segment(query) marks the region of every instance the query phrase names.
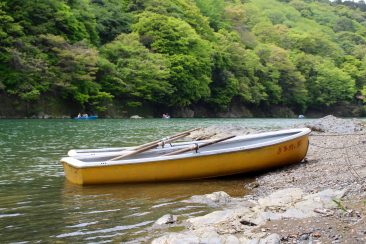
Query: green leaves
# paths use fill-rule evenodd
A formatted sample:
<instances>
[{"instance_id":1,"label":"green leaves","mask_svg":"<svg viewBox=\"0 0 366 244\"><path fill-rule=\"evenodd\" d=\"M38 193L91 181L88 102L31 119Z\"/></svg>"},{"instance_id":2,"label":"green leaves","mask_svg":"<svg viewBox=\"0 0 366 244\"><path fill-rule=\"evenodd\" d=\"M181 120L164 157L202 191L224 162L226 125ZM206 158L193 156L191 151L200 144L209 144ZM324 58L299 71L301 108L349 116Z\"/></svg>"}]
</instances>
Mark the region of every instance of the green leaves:
<instances>
[{"instance_id":1,"label":"green leaves","mask_svg":"<svg viewBox=\"0 0 366 244\"><path fill-rule=\"evenodd\" d=\"M166 97L172 92L172 87L167 80L169 76L169 62L163 55L151 52L139 42L139 36L136 34L121 34L112 42L104 46L101 50L102 57L99 62L100 69L98 74L100 78L100 82L105 89L117 97L123 97L130 100L139 99L155 102L163 102Z\"/></svg>"},{"instance_id":2,"label":"green leaves","mask_svg":"<svg viewBox=\"0 0 366 244\"><path fill-rule=\"evenodd\" d=\"M200 37L192 27L185 22L176 18L147 12L139 16L139 20L132 28L140 35L140 41L152 52L156 52L161 54L166 57L170 64L170 72L169 81L175 91L170 98L169 105L173 105L186 106L201 99L209 96L210 92L208 85L210 82L211 69L210 58L212 50L208 42Z\"/></svg>"},{"instance_id":3,"label":"green leaves","mask_svg":"<svg viewBox=\"0 0 366 244\"><path fill-rule=\"evenodd\" d=\"M324 1L287 1L265 0L248 1L200 0L133 0L75 0L71 1L47 0L4 0L0 4L0 91L16 96L21 100L36 101L44 94L55 94L82 106L104 112L114 100L122 101L129 106L156 105L170 107L185 107L197 104L209 105L216 110L226 109L235 101L247 107L282 105L302 113L309 107L330 106L340 101L352 101L355 94L365 94L366 80L366 15L362 11L328 3Z\"/></svg>"},{"instance_id":4,"label":"green leaves","mask_svg":"<svg viewBox=\"0 0 366 244\"><path fill-rule=\"evenodd\" d=\"M127 1L113 0L101 0L97 1L93 1L90 5L90 10L95 17L96 27L101 44L105 44L112 41L121 33L127 33L131 32L131 26L133 19L133 15L127 12ZM82 11L84 13L86 12Z\"/></svg>"},{"instance_id":5,"label":"green leaves","mask_svg":"<svg viewBox=\"0 0 366 244\"><path fill-rule=\"evenodd\" d=\"M355 81L348 74L344 72L340 69L334 66L333 62L329 61L326 61L317 65L317 75L314 86L310 89L318 96L314 96L314 101L319 105L324 104L328 106L334 104L339 101L344 101L351 100L356 92L355 87Z\"/></svg>"}]
</instances>

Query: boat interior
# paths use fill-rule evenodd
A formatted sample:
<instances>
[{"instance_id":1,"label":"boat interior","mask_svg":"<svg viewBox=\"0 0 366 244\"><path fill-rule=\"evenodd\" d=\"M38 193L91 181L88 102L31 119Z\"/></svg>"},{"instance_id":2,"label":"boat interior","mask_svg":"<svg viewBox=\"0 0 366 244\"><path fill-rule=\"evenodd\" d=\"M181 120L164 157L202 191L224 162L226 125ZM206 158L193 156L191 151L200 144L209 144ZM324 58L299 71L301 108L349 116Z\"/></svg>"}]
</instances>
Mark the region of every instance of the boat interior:
<instances>
[{"instance_id":1,"label":"boat interior","mask_svg":"<svg viewBox=\"0 0 366 244\"><path fill-rule=\"evenodd\" d=\"M179 154L182 155L188 155L197 153L201 154L214 151L219 151L228 149L232 149L240 147L255 147L255 145L261 145L265 144L276 143L274 141L280 140L300 133L303 131L298 131L290 132L272 135L266 135L255 137L235 137L231 139L202 147L197 150L193 150ZM153 149L130 156L126 157L117 160L115 161L121 162L134 159L153 158L163 156L166 154L179 150L183 148L187 148L195 144L201 145L209 141L196 141L194 142L180 144L162 148L161 147ZM113 156L107 154L99 153L101 154L96 153L95 155L91 156L81 156L76 158L84 162L91 162L108 161L116 157L115 153ZM121 156L126 151L121 151Z\"/></svg>"}]
</instances>

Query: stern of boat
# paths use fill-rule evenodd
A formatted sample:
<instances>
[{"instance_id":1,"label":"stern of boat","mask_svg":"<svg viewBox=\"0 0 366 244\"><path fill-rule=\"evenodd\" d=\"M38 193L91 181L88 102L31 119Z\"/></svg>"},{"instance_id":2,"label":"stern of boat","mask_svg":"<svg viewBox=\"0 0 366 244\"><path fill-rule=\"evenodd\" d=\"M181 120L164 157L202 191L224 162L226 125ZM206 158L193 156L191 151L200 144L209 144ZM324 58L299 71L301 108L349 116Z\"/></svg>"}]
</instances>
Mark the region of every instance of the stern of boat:
<instances>
[{"instance_id":1,"label":"stern of boat","mask_svg":"<svg viewBox=\"0 0 366 244\"><path fill-rule=\"evenodd\" d=\"M70 157L66 157L68 158L62 158L61 161L62 164L64 169L65 176L67 179L69 181L75 184L82 185L83 185L82 168L78 168L73 165L73 161L78 160Z\"/></svg>"}]
</instances>

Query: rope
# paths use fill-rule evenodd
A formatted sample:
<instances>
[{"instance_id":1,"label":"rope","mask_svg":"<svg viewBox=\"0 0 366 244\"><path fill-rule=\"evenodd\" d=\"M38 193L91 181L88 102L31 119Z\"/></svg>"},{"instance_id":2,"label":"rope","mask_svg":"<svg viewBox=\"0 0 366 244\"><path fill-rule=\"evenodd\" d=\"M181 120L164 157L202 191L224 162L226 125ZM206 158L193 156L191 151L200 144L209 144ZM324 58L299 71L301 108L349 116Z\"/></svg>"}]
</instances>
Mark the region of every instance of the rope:
<instances>
[{"instance_id":1,"label":"rope","mask_svg":"<svg viewBox=\"0 0 366 244\"><path fill-rule=\"evenodd\" d=\"M319 135L319 137L324 136L337 136L335 137L340 136L365 136L366 134L366 133L353 133L337 134L312 134L314 133L310 134L310 136L318 137Z\"/></svg>"},{"instance_id":2,"label":"rope","mask_svg":"<svg viewBox=\"0 0 366 244\"><path fill-rule=\"evenodd\" d=\"M362 179L362 178L353 167L351 162L350 159L349 154L347 149L345 149L346 156L345 159L347 165L348 163L349 171L352 175L353 177L357 179L357 180Z\"/></svg>"},{"instance_id":3,"label":"rope","mask_svg":"<svg viewBox=\"0 0 366 244\"><path fill-rule=\"evenodd\" d=\"M358 143L346 146L342 142L343 146L337 147L333 147L317 145L317 144L309 142L310 145L316 147L324 149L333 151L338 150L342 150L344 155L343 159L348 168L349 173L358 181L362 179L360 175L354 167L350 159L349 149L353 148L359 158L366 158L359 152L360 146L366 145L366 141L361 141ZM350 134L334 134L314 135L310 135L313 136L361 136L366 135L365 133L354 133Z\"/></svg>"},{"instance_id":4,"label":"rope","mask_svg":"<svg viewBox=\"0 0 366 244\"><path fill-rule=\"evenodd\" d=\"M195 152L198 153L199 148L200 148L198 143L194 143L195 145Z\"/></svg>"},{"instance_id":5,"label":"rope","mask_svg":"<svg viewBox=\"0 0 366 244\"><path fill-rule=\"evenodd\" d=\"M313 146L318 147L324 149L336 150L341 149L345 149L355 147L366 144L366 141L362 141L362 142L355 144L354 144L347 146L337 147L333 147L321 146L310 142L309 144Z\"/></svg>"},{"instance_id":6,"label":"rope","mask_svg":"<svg viewBox=\"0 0 366 244\"><path fill-rule=\"evenodd\" d=\"M361 155L360 150L359 152L358 148L355 148L355 150L360 158L365 158L365 157ZM362 163L362 165L363 165L363 164Z\"/></svg>"}]
</instances>

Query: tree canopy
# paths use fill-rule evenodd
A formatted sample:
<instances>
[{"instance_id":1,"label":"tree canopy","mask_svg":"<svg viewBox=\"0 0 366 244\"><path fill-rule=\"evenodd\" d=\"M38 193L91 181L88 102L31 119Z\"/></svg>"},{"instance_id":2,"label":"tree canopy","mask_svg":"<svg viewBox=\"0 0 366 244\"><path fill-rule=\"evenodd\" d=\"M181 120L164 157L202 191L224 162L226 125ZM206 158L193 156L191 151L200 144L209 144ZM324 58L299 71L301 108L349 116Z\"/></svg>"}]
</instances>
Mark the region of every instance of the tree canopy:
<instances>
[{"instance_id":1,"label":"tree canopy","mask_svg":"<svg viewBox=\"0 0 366 244\"><path fill-rule=\"evenodd\" d=\"M23 101L38 101L42 95L52 94L81 106L91 107L94 111L103 111L115 100L139 107L148 102L154 106L181 107L204 104L218 110L225 110L235 101L245 106L261 106L282 105L302 113L309 108L329 106L342 102L354 102L357 95L366 93L366 6L364 2L343 1L267 0L146 0L3 0L0 4L0 94L7 94Z\"/></svg>"}]
</instances>

